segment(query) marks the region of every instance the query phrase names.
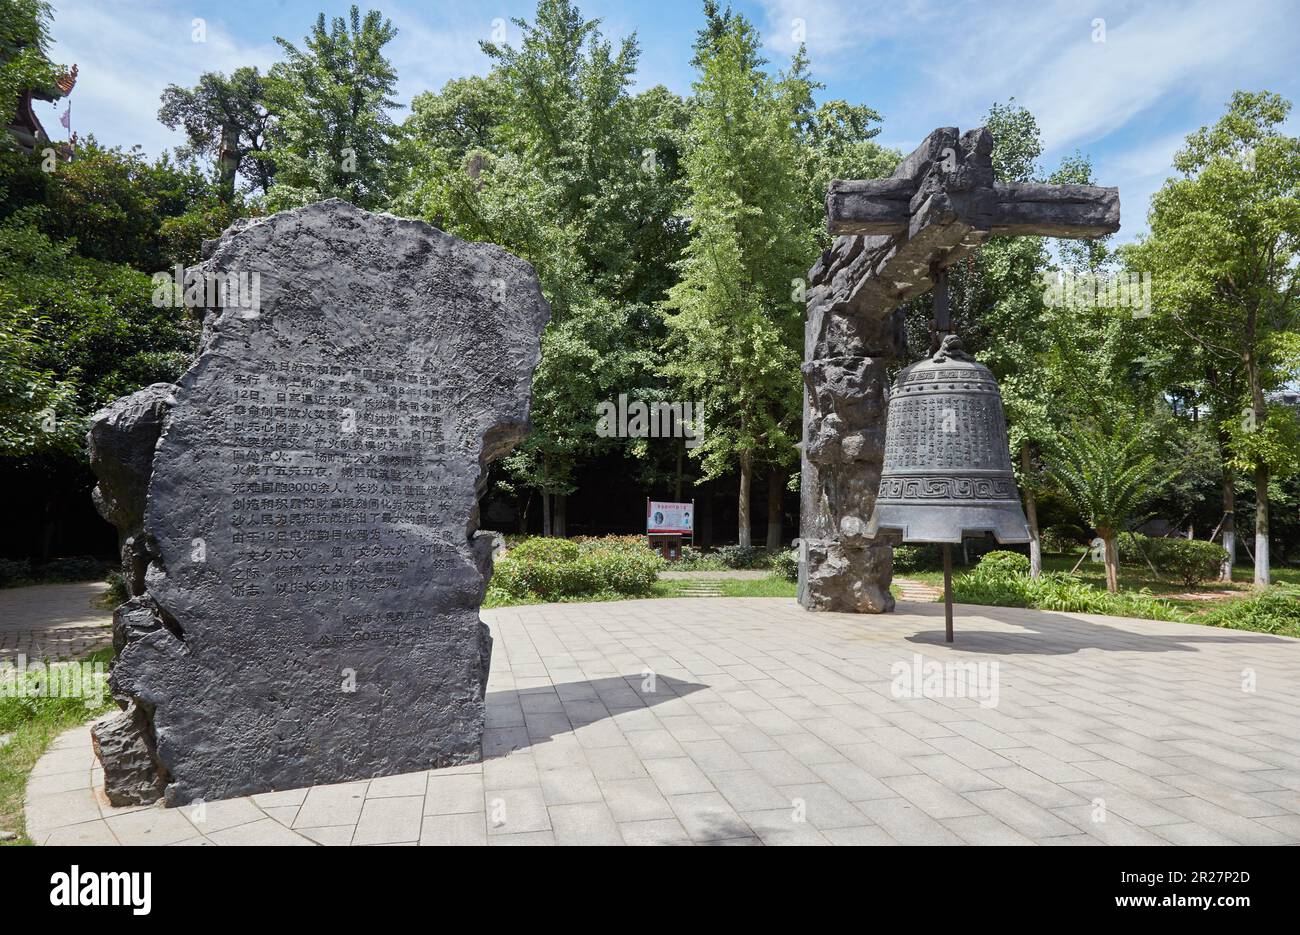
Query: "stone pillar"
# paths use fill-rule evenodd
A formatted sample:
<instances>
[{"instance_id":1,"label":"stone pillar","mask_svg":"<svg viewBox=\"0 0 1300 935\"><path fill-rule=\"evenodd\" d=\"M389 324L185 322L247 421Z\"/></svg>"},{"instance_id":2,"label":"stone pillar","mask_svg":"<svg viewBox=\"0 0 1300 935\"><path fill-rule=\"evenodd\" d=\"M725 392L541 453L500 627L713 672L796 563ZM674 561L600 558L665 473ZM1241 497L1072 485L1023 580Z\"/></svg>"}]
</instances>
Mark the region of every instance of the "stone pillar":
<instances>
[{"instance_id":1,"label":"stone pillar","mask_svg":"<svg viewBox=\"0 0 1300 935\"><path fill-rule=\"evenodd\" d=\"M893 550L888 545L863 536L877 492L883 458L888 378L885 367L904 344L901 313L857 314L836 298L833 282L836 271L857 256L849 242L840 251L832 250L811 270L805 338L804 389L804 431L802 449L799 601L808 610L874 613L890 612L895 604L889 591ZM863 238L840 238L860 242Z\"/></svg>"}]
</instances>

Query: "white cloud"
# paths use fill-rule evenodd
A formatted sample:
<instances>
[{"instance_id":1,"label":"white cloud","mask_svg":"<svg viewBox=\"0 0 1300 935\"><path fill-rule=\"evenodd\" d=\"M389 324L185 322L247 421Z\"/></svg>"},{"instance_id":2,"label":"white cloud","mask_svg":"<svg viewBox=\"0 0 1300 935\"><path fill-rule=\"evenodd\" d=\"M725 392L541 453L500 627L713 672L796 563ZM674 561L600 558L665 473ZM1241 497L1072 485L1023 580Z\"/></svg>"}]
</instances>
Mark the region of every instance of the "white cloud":
<instances>
[{"instance_id":1,"label":"white cloud","mask_svg":"<svg viewBox=\"0 0 1300 935\"><path fill-rule=\"evenodd\" d=\"M447 22L447 13L434 13L426 4L409 10L395 9L387 12L399 33L386 50L399 78L398 100L407 107L414 96L424 91L438 91L449 79L476 74L486 74L490 63L479 47L479 41L490 39L494 19L481 15L457 17L454 22ZM507 24L507 40L518 41L518 29L512 24ZM402 110L394 118L401 120Z\"/></svg>"},{"instance_id":2,"label":"white cloud","mask_svg":"<svg viewBox=\"0 0 1300 935\"><path fill-rule=\"evenodd\" d=\"M822 63L831 68L855 61L873 46L884 41L920 33L932 27L941 10L932 0L901 0L895 3L868 4L849 0L759 0L765 12L764 22L758 23L769 49L782 57L788 57L804 42L815 63Z\"/></svg>"},{"instance_id":3,"label":"white cloud","mask_svg":"<svg viewBox=\"0 0 1300 935\"><path fill-rule=\"evenodd\" d=\"M127 3L79 0L60 0L56 13L50 57L61 64L79 66L78 83L70 98L73 128L82 138L93 133L101 143L126 146L140 144L147 153L156 154L183 141L182 133L170 131L156 120L160 97L167 84L193 85L201 73L208 71L230 72L243 65L256 65L265 70L277 57L278 48L270 41L255 46L240 42L223 21L207 19L205 42L192 41L193 14L156 2ZM38 115L51 135L57 138L64 133L57 120L68 102L40 106Z\"/></svg>"},{"instance_id":4,"label":"white cloud","mask_svg":"<svg viewBox=\"0 0 1300 935\"><path fill-rule=\"evenodd\" d=\"M1120 128L1172 94L1196 94L1216 85L1222 77L1285 67L1295 53L1295 29L1285 5L1277 0L1240 0L1229 8L1216 0L1149 3L1109 3L1091 13L1066 0L1030 5L1022 3L938 4L924 0L867 7L858 0L763 0L768 47L785 55L797 47L790 23L802 19L815 73L843 78L866 71L901 88L910 110L947 113L939 122L947 124L976 108L981 114L991 102L1013 96L1036 113L1048 149L1077 145ZM1104 42L1095 41L1097 17L1104 19Z\"/></svg>"},{"instance_id":5,"label":"white cloud","mask_svg":"<svg viewBox=\"0 0 1300 935\"><path fill-rule=\"evenodd\" d=\"M868 7L859 0L762 0L769 48L786 54L797 45L788 33L791 19L804 18L814 74L842 83L855 81L879 89L869 103L883 108L889 137L911 139L906 152L934 126L976 126L992 103L1012 98L1030 109L1038 119L1049 167L1064 153L1077 148L1096 153L1097 178L1121 187L1126 209L1125 240L1142 227L1148 198L1169 173L1169 160L1186 134L1222 110L1233 88L1294 88L1298 44L1293 11L1285 0L1241 0L1228 6L1215 0L1098 3L1090 8L1062 0L1031 4L1021 2L941 3L925 0ZM1097 42L1096 17L1105 19L1105 42Z\"/></svg>"},{"instance_id":6,"label":"white cloud","mask_svg":"<svg viewBox=\"0 0 1300 935\"><path fill-rule=\"evenodd\" d=\"M182 133L169 130L157 121L160 95L169 83L192 87L204 71L229 73L240 66L255 65L264 72L283 56L269 28L254 30L241 23L238 34L255 33L266 38L255 43L242 40L228 22L207 17L205 42L192 41L194 13L159 0L108 0L59 0L53 27L52 60L80 68L77 86L70 98L73 128L83 138L92 132L101 143L128 147L138 144L152 156L184 142ZM401 120L412 97L424 90L437 90L450 78L486 72L488 63L477 42L489 37L493 21L479 14L457 14L455 23L423 7L388 11L399 33L387 50L399 76L398 99L404 106L394 112L394 119ZM58 121L68 101L38 105L38 115L52 137L64 137ZM298 45L314 16L304 15L300 26L284 36Z\"/></svg>"}]
</instances>

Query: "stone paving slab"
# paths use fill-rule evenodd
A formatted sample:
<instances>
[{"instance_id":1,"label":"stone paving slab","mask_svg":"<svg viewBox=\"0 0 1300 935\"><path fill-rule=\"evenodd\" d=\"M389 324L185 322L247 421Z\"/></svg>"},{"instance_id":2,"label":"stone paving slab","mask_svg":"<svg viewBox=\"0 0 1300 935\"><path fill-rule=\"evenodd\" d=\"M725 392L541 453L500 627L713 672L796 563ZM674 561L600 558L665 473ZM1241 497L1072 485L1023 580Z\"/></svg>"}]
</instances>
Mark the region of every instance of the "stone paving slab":
<instances>
[{"instance_id":1,"label":"stone paving slab","mask_svg":"<svg viewBox=\"0 0 1300 935\"><path fill-rule=\"evenodd\" d=\"M16 664L20 654L29 660L73 659L111 644L112 611L95 605L107 589L105 582L84 582L0 589L0 665L7 663Z\"/></svg>"},{"instance_id":2,"label":"stone paving slab","mask_svg":"<svg viewBox=\"0 0 1300 935\"><path fill-rule=\"evenodd\" d=\"M527 606L484 611L495 638L482 763L177 808L114 809L104 800L86 726L62 734L34 770L27 791L28 834L43 844L553 845L864 844L1300 844L1300 641L1252 633L1142 620L958 605L955 644L944 644L942 606L905 602L891 615L810 614L786 599L711 598Z\"/></svg>"}]
</instances>

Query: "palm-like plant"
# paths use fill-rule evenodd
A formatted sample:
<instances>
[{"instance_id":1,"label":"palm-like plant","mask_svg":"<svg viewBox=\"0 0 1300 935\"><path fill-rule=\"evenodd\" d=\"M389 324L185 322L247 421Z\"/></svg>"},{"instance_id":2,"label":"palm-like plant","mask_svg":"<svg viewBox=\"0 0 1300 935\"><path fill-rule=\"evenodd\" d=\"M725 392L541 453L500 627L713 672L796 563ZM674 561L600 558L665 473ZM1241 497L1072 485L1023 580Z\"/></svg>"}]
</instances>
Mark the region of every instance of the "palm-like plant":
<instances>
[{"instance_id":1,"label":"palm-like plant","mask_svg":"<svg viewBox=\"0 0 1300 935\"><path fill-rule=\"evenodd\" d=\"M1116 545L1117 535L1137 514L1140 509L1158 490L1160 485L1154 478L1157 468L1156 458L1145 452L1142 435L1129 425L1121 424L1107 433L1094 428L1082 428L1058 439L1056 455L1049 469L1052 476L1064 489L1104 543L1104 560L1108 592L1118 593L1118 557Z\"/></svg>"}]
</instances>

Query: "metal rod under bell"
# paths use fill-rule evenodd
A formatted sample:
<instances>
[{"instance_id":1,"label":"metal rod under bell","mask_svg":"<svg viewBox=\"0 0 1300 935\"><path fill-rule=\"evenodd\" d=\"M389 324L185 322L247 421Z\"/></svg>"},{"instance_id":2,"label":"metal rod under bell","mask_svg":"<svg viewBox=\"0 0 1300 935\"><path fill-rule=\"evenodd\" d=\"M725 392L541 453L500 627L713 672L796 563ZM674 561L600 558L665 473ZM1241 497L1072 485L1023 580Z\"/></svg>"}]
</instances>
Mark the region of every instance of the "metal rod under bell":
<instances>
[{"instance_id":1,"label":"metal rod under bell","mask_svg":"<svg viewBox=\"0 0 1300 935\"><path fill-rule=\"evenodd\" d=\"M949 643L954 642L953 620L952 569L951 544L944 543L942 547L943 557L944 580L945 613L946 635L945 640Z\"/></svg>"}]
</instances>

